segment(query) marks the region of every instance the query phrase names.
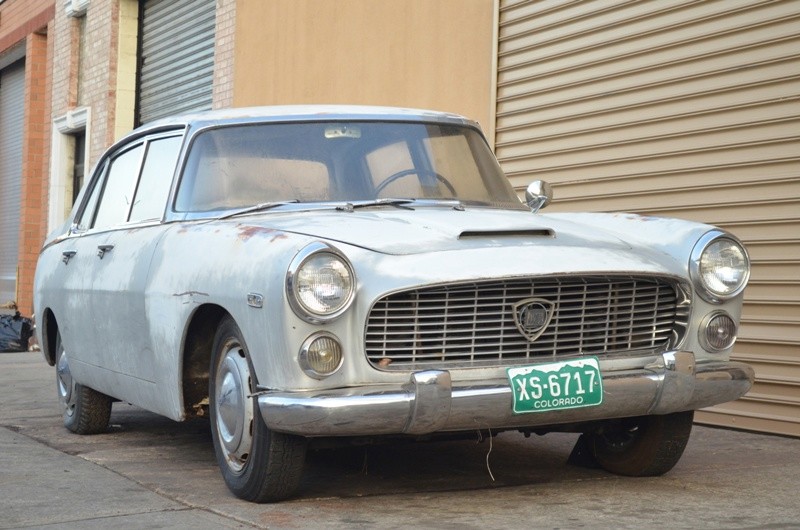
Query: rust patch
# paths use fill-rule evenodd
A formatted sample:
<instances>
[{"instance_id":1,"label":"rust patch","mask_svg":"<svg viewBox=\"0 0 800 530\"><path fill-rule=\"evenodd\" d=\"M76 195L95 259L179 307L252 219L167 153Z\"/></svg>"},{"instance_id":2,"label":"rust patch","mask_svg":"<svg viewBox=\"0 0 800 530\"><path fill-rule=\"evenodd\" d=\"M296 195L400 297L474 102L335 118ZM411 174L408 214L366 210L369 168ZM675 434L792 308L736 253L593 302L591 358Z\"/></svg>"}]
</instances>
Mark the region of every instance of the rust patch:
<instances>
[{"instance_id":1,"label":"rust patch","mask_svg":"<svg viewBox=\"0 0 800 530\"><path fill-rule=\"evenodd\" d=\"M273 242L279 239L283 239L287 237L285 233L278 231L274 229L257 226L251 226L242 225L238 226L239 234L238 238L242 241L246 241L253 237L257 236L270 237L270 242Z\"/></svg>"}]
</instances>

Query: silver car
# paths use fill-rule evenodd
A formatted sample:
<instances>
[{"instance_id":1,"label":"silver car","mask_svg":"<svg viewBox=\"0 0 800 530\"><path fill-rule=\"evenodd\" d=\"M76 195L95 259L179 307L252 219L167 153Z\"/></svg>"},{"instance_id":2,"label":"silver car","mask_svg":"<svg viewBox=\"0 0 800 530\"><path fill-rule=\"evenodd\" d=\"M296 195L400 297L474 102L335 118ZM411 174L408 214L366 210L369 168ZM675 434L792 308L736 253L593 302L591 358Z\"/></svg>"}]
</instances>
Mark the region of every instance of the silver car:
<instances>
[{"instance_id":1,"label":"silver car","mask_svg":"<svg viewBox=\"0 0 800 530\"><path fill-rule=\"evenodd\" d=\"M159 121L135 130L104 153L63 227L48 237L39 260L35 284L36 332L47 362L54 366L65 426L80 435L106 431L114 401L124 401L178 421L207 415L219 466L230 491L241 498L261 502L285 499L298 489L307 448L317 440L402 436L411 438L480 431L490 437L501 431L581 433L575 453L611 472L632 476L661 475L676 465L690 436L694 410L739 398L752 387L753 369L729 358L736 336L750 266L746 250L733 235L704 224L623 214L541 214L552 197L546 182L531 183L524 204L503 174L477 124L457 115L394 108L297 106L216 111Z\"/></svg>"}]
</instances>

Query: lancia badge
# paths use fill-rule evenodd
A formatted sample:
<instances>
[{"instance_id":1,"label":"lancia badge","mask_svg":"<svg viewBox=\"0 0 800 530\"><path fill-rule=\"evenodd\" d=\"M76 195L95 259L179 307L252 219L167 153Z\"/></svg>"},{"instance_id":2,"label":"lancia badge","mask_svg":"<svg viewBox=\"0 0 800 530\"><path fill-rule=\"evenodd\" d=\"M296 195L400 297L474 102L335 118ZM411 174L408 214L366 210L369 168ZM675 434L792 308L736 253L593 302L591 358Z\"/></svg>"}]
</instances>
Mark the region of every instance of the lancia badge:
<instances>
[{"instance_id":1,"label":"lancia badge","mask_svg":"<svg viewBox=\"0 0 800 530\"><path fill-rule=\"evenodd\" d=\"M516 303L514 307L515 322L519 332L530 341L532 341L539 337L546 329L549 324L554 312L554 304L547 300L539 298L529 298Z\"/></svg>"}]
</instances>

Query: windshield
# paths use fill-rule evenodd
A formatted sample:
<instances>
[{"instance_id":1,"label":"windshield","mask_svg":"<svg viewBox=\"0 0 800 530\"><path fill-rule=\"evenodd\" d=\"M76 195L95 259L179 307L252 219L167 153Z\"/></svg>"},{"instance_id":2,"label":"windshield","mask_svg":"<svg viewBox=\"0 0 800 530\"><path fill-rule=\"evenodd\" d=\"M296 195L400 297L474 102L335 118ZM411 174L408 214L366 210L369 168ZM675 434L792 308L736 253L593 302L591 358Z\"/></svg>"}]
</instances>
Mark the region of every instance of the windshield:
<instances>
[{"instance_id":1,"label":"windshield","mask_svg":"<svg viewBox=\"0 0 800 530\"><path fill-rule=\"evenodd\" d=\"M479 132L469 127L438 124L365 121L357 122L328 121L324 122L267 124L227 126L200 132L192 143L176 200L176 210L182 212L199 212L243 208L266 202L297 201L302 203L368 201L386 198L425 200L456 200L466 204L505 208L524 208Z\"/></svg>"}]
</instances>

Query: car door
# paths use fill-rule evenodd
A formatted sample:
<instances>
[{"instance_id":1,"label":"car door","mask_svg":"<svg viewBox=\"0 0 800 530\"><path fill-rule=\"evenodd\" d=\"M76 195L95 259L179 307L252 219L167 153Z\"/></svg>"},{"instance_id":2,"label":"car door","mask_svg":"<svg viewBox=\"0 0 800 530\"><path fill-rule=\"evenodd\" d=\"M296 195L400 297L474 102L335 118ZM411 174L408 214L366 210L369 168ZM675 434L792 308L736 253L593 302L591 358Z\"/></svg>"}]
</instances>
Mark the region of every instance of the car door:
<instances>
[{"instance_id":1,"label":"car door","mask_svg":"<svg viewBox=\"0 0 800 530\"><path fill-rule=\"evenodd\" d=\"M93 191L97 198L89 200L90 208L81 239L82 270L86 275L83 313L91 322L90 326L82 326L89 345L82 353L81 361L115 374L95 383L97 389L118 396L127 392L125 388L110 388L105 385L120 385L120 376L128 376L126 384L135 386L155 381L152 346L150 342L144 292L153 253L163 234L162 220L183 136L174 132L151 136L126 144L109 156L104 176ZM141 393L141 388L133 392Z\"/></svg>"},{"instance_id":2,"label":"car door","mask_svg":"<svg viewBox=\"0 0 800 530\"><path fill-rule=\"evenodd\" d=\"M181 135L173 132L148 137L120 153L111 160L104 191L99 202L93 228L98 232L93 239L96 244L90 292L95 338L100 366L143 382L155 383L156 375L146 302L146 288L152 257L164 233L162 219L174 174L182 139Z\"/></svg>"},{"instance_id":3,"label":"car door","mask_svg":"<svg viewBox=\"0 0 800 530\"><path fill-rule=\"evenodd\" d=\"M107 161L103 161L96 170L90 182L86 199L82 203L71 226L65 226L65 233L56 238L54 243L44 248L39 259L39 264L37 268L38 282L48 286L48 292L43 293L47 300L46 304L53 310L60 331L62 342L71 359L84 362L80 365L76 365L73 371L80 371L83 366L93 367L92 361L97 357L94 353L94 324L91 317L91 271L95 264L96 243L87 230L91 223L100 193L102 179L107 167ZM41 279L42 274L49 277L45 280ZM49 264L45 268L42 263Z\"/></svg>"}]
</instances>

